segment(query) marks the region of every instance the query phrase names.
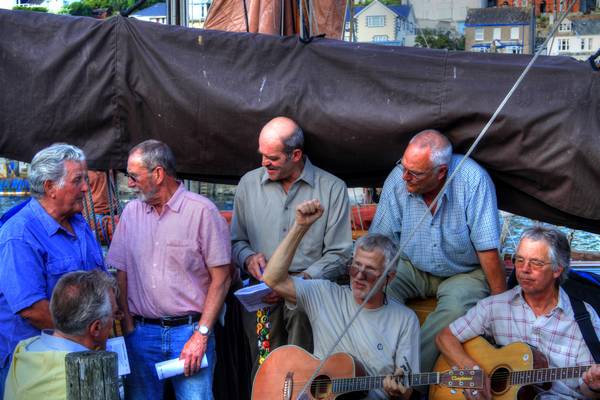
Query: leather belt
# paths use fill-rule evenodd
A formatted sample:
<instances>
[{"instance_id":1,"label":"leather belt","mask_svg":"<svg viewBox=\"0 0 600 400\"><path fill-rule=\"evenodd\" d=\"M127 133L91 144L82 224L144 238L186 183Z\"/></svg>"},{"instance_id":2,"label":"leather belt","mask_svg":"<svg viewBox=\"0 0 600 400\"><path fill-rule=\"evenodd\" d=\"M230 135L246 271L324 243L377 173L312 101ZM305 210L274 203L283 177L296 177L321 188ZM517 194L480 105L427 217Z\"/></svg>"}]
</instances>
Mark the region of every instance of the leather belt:
<instances>
[{"instance_id":1,"label":"leather belt","mask_svg":"<svg viewBox=\"0 0 600 400\"><path fill-rule=\"evenodd\" d=\"M163 327L172 327L195 323L199 321L201 317L201 313L189 314L191 315L157 318L147 318L140 316L133 316L134 320L144 324L148 324L159 325Z\"/></svg>"}]
</instances>

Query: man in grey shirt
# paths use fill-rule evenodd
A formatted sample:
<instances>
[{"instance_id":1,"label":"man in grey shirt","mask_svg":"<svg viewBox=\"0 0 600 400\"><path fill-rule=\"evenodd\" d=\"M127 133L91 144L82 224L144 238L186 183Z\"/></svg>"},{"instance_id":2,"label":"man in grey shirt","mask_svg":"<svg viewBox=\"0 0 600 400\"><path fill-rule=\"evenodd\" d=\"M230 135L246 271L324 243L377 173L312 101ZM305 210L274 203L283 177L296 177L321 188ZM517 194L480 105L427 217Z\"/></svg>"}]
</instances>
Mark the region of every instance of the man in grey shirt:
<instances>
[{"instance_id":1,"label":"man in grey shirt","mask_svg":"<svg viewBox=\"0 0 600 400\"><path fill-rule=\"evenodd\" d=\"M296 222L271 258L263 277L265 283L286 300L288 307L305 310L311 323L315 341L315 356L323 359L336 341L385 270L385 266L393 257L398 248L389 238L380 234L370 234L357 240L353 261L349 268L350 288L323 280L306 280L288 275L288 268L295 251L305 234L324 211L317 199L303 203L297 207ZM398 374L403 370L398 367L407 363L413 372L419 373L419 322L413 311L396 301L387 301L381 285L373 296L365 303L364 308L341 339L334 351L348 353L361 363L368 375L375 376ZM409 399L412 390L387 377L382 390L372 390L368 395L368 399ZM396 270L392 268L384 282L393 281Z\"/></svg>"},{"instance_id":2,"label":"man in grey shirt","mask_svg":"<svg viewBox=\"0 0 600 400\"><path fill-rule=\"evenodd\" d=\"M240 268L248 273L253 281L260 281L267 262L294 222L294 211L297 205L304 201L315 198L320 200L326 209L325 215L313 225L291 262L290 272L306 279L334 279L343 273L346 264L350 258L352 243L347 190L343 181L313 165L303 153L303 133L300 127L289 118L277 117L265 125L259 136L259 152L262 157L262 167L249 172L242 177L236 190L233 218L231 228L233 260ZM269 341L271 350L281 345L296 344L312 352L313 345L310 325L304 313L286 309L280 297L275 294L266 300L271 303ZM256 314L244 313L244 324L254 360L258 358Z\"/></svg>"}]
</instances>

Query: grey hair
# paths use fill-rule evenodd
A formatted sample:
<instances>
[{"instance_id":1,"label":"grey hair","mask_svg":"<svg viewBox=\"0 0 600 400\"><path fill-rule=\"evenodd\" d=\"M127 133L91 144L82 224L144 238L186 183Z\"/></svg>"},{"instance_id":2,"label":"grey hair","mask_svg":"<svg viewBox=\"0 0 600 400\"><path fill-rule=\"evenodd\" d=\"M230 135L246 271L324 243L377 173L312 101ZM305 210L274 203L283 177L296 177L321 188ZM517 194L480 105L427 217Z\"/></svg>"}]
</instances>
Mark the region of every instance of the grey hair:
<instances>
[{"instance_id":1,"label":"grey hair","mask_svg":"<svg viewBox=\"0 0 600 400\"><path fill-rule=\"evenodd\" d=\"M363 236L362 236L356 240L353 256L355 256L358 249L369 252L376 250L380 251L384 256L384 265L387 265L394 257L398 249L397 244L387 236L379 233L369 233Z\"/></svg>"},{"instance_id":2,"label":"grey hair","mask_svg":"<svg viewBox=\"0 0 600 400\"><path fill-rule=\"evenodd\" d=\"M118 287L115 278L103 271L96 269L91 271L78 271L65 274L60 278L53 291L50 303L50 310L53 322L56 329L68 335L83 336L90 324L99 319L105 325L113 313L110 297L110 290L114 292L115 298L118 294Z\"/></svg>"},{"instance_id":3,"label":"grey hair","mask_svg":"<svg viewBox=\"0 0 600 400\"><path fill-rule=\"evenodd\" d=\"M283 140L284 147L283 152L289 156L294 150L299 149L303 151L304 145L304 134L302 129L296 124L296 128L292 132L287 138Z\"/></svg>"},{"instance_id":4,"label":"grey hair","mask_svg":"<svg viewBox=\"0 0 600 400\"><path fill-rule=\"evenodd\" d=\"M418 133L410 140L409 145L414 143L422 147L427 147L431 149L430 160L435 168L441 165L448 165L451 159L453 150L452 145L448 138L437 130L427 129Z\"/></svg>"},{"instance_id":5,"label":"grey hair","mask_svg":"<svg viewBox=\"0 0 600 400\"><path fill-rule=\"evenodd\" d=\"M40 198L45 195L44 186L44 182L49 181L55 182L59 188L63 187L66 174L65 161L83 162L86 160L84 152L79 148L75 146L63 143L56 143L41 150L34 156L28 169L28 178L30 186L31 194L34 198Z\"/></svg>"},{"instance_id":6,"label":"grey hair","mask_svg":"<svg viewBox=\"0 0 600 400\"><path fill-rule=\"evenodd\" d=\"M169 176L176 177L176 162L174 154L168 145L158 140L151 139L143 142L133 147L129 153L130 157L134 153L139 152L141 156L141 161L148 170L152 170L158 166L162 167Z\"/></svg>"},{"instance_id":7,"label":"grey hair","mask_svg":"<svg viewBox=\"0 0 600 400\"><path fill-rule=\"evenodd\" d=\"M557 271L561 266L563 269L561 275L558 279L558 283L561 284L566 279L570 267L571 251L569 242L565 234L557 229L538 225L524 231L521 236L521 240L525 238L535 241L544 241L548 246L548 254L551 263L552 271Z\"/></svg>"}]
</instances>

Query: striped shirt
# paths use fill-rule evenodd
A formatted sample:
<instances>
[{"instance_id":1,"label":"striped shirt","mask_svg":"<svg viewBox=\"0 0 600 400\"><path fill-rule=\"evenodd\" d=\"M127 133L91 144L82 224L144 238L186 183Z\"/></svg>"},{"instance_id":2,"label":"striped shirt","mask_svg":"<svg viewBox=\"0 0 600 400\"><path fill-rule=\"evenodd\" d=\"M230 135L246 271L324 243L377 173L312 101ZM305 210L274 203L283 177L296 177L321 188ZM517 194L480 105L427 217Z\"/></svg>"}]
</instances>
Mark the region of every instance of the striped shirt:
<instances>
[{"instance_id":1,"label":"striped shirt","mask_svg":"<svg viewBox=\"0 0 600 400\"><path fill-rule=\"evenodd\" d=\"M499 248L500 224L494 185L486 171L471 159L467 159L440 199L433 215L428 211L428 207L420 194L412 194L407 191L400 167L395 167L386 180L376 214L370 229L370 233L382 233L399 241L402 250L416 268L437 276L446 277L471 271L480 266L477 252ZM453 155L449 167L448 176L450 176L463 156ZM419 226L423 213L425 215L423 223ZM411 232L418 227L411 239Z\"/></svg>"},{"instance_id":2,"label":"striped shirt","mask_svg":"<svg viewBox=\"0 0 600 400\"><path fill-rule=\"evenodd\" d=\"M550 368L584 365L590 365L594 363L592 356L584 341L578 325L574 319L574 314L568 296L564 290L560 287L558 303L552 310L545 315L536 317L533 311L524 299L519 285L511 290L498 295L488 297L478 302L476 306L470 309L466 315L453 322L449 328L454 335L461 343L480 335L493 337L498 345L505 345L515 342L524 342L534 347L548 358ZM561 395L579 399L586 398L579 392L580 378L562 381L557 381L553 383L551 391L547 395ZM586 308L590 315L596 333L600 335L600 321L596 312L589 304L585 303Z\"/></svg>"}]
</instances>

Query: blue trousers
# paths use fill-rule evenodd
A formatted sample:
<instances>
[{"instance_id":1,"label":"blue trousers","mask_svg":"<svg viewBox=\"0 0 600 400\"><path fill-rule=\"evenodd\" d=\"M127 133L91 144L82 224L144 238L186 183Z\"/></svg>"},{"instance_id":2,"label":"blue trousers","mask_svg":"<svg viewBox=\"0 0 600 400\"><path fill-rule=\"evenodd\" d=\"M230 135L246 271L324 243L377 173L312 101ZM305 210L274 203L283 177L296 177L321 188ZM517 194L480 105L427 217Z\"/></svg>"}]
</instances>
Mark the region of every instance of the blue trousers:
<instances>
[{"instance_id":1,"label":"blue trousers","mask_svg":"<svg viewBox=\"0 0 600 400\"><path fill-rule=\"evenodd\" d=\"M140 400L163 400L164 381L159 381L154 364L163 361L178 358L185 344L193 334L198 323L187 324L175 327L163 327L153 324L136 323L136 329L125 338L131 370L131 374L125 377L125 399ZM216 361L215 339L212 333L208 341L206 352L209 367L201 368L198 373L188 377L181 375L171 378L177 400L213 400L212 387L214 369Z\"/></svg>"}]
</instances>

